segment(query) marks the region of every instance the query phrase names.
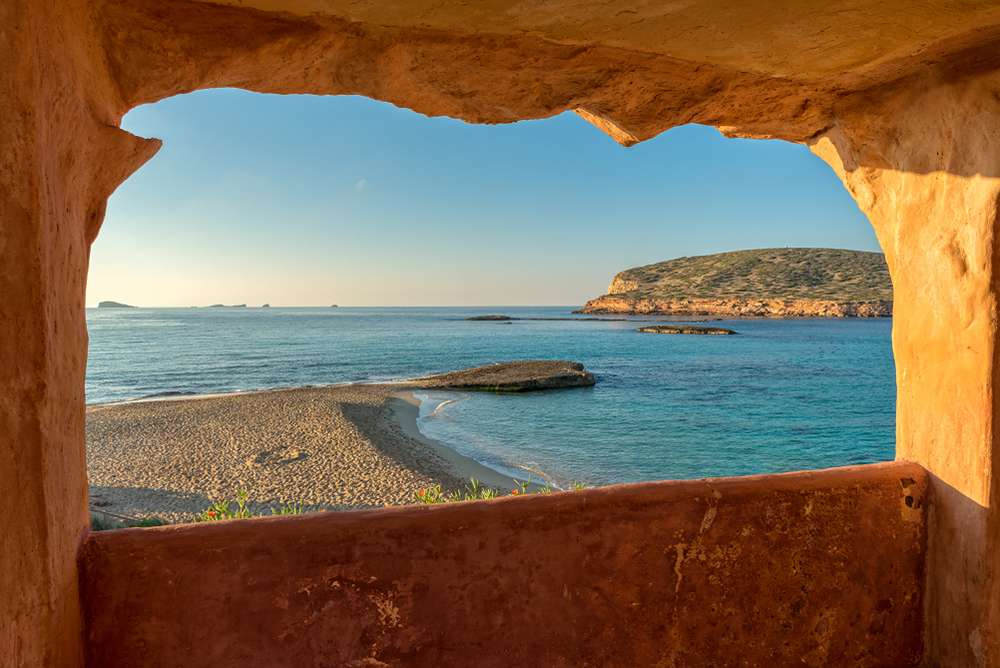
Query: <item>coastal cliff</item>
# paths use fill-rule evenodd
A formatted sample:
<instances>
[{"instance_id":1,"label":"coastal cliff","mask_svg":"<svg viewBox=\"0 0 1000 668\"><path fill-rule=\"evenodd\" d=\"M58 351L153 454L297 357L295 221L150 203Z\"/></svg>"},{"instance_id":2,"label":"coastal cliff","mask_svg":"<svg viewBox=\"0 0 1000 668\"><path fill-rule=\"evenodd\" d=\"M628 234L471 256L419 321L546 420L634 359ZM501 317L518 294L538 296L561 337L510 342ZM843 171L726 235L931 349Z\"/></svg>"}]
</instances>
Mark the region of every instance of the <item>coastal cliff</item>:
<instances>
[{"instance_id":1,"label":"coastal cliff","mask_svg":"<svg viewBox=\"0 0 1000 668\"><path fill-rule=\"evenodd\" d=\"M590 300L578 313L599 313L680 315L709 315L727 317L887 317L892 315L892 287L883 255L879 253L834 249L790 248L740 251L703 256L686 257L622 271L613 278L606 295Z\"/></svg>"}]
</instances>

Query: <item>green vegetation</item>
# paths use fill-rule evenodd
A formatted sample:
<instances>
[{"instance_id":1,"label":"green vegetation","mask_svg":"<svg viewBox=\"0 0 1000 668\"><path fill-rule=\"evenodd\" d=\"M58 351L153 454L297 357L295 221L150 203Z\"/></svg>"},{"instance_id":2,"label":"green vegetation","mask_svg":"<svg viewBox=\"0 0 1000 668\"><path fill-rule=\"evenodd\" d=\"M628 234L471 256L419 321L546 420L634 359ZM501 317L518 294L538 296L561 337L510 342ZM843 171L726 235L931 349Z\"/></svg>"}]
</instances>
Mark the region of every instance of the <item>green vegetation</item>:
<instances>
[{"instance_id":1,"label":"green vegetation","mask_svg":"<svg viewBox=\"0 0 1000 668\"><path fill-rule=\"evenodd\" d=\"M248 502L249 496L246 491L238 491L235 501L225 500L216 502L204 511L196 516L196 521L200 522L250 518L255 517L268 516L262 513L254 513L249 507ZM302 503L293 503L270 509L269 516L299 515L304 512Z\"/></svg>"},{"instance_id":2,"label":"green vegetation","mask_svg":"<svg viewBox=\"0 0 1000 668\"><path fill-rule=\"evenodd\" d=\"M90 516L91 524L91 530L98 531L128 528L162 526L168 523L160 518L153 517L132 519L120 519L113 516L98 512L91 512Z\"/></svg>"},{"instance_id":3,"label":"green vegetation","mask_svg":"<svg viewBox=\"0 0 1000 668\"><path fill-rule=\"evenodd\" d=\"M740 251L675 259L625 270L616 276L608 293L632 298L687 299L808 299L844 302L855 301L892 301L892 287L884 255L879 253L837 249L807 248L784 248Z\"/></svg>"},{"instance_id":4,"label":"green vegetation","mask_svg":"<svg viewBox=\"0 0 1000 668\"><path fill-rule=\"evenodd\" d=\"M464 489L445 493L440 484L418 490L415 495L416 503L435 504L479 500L487 500L504 496L512 496L532 494L548 494L556 491L548 484L541 486L533 484L529 481L518 481L515 487L506 492L485 485L473 478ZM272 516L300 515L306 512L302 503L286 504L276 508L271 508L269 513L256 512L250 508L248 491L238 491L234 500L224 500L213 503L195 517L195 522L204 522ZM159 518L126 519L103 513L91 512L91 529L96 531L138 527L151 527L165 525L169 523ZM580 490L586 487L581 483L573 483L572 490Z\"/></svg>"},{"instance_id":5,"label":"green vegetation","mask_svg":"<svg viewBox=\"0 0 1000 668\"><path fill-rule=\"evenodd\" d=\"M518 481L516 486L509 491L505 493L495 488L487 487L473 477L464 489L449 492L445 492L439 484L418 490L415 495L416 502L424 504L435 504L494 499L503 496L514 496L532 494L548 494L556 491L548 484L541 486L535 486L529 481ZM572 490L582 490L586 487L581 483L573 482Z\"/></svg>"}]
</instances>

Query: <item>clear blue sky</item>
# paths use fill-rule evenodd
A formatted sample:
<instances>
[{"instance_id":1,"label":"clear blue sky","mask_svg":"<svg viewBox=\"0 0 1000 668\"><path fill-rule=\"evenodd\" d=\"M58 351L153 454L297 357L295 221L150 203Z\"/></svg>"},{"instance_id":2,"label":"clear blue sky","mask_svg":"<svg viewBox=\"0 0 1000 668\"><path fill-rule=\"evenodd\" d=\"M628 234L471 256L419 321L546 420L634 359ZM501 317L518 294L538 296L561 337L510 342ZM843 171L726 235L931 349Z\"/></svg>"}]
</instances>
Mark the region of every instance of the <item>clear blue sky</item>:
<instances>
[{"instance_id":1,"label":"clear blue sky","mask_svg":"<svg viewBox=\"0 0 1000 668\"><path fill-rule=\"evenodd\" d=\"M712 128L689 126L675 129L625 150L571 112L545 120L498 126L476 126L446 118L430 118L386 104L356 97L266 96L229 89L183 95L133 110L123 121L128 131L165 140L160 153L116 192L92 254L87 304L107 299L148 306L203 305L217 302L283 305L456 305L578 304L602 293L617 270L676 257L747 248L813 246L879 250L871 227L827 166L801 146L781 142L725 139Z\"/></svg>"}]
</instances>

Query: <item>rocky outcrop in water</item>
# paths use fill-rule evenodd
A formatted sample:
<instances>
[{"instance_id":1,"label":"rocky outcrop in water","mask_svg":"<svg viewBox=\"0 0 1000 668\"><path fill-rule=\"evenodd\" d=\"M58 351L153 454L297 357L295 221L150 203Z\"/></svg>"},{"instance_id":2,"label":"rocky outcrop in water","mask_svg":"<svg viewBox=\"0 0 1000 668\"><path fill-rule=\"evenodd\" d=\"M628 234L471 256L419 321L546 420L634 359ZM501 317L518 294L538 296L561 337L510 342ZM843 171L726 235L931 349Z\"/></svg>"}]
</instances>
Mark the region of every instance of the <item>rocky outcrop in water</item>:
<instances>
[{"instance_id":1,"label":"rocky outcrop in water","mask_svg":"<svg viewBox=\"0 0 1000 668\"><path fill-rule=\"evenodd\" d=\"M102 301L98 303L98 308L138 308L131 305L113 301Z\"/></svg>"},{"instance_id":2,"label":"rocky outcrop in water","mask_svg":"<svg viewBox=\"0 0 1000 668\"><path fill-rule=\"evenodd\" d=\"M403 384L408 386L430 389L477 390L500 392L519 392L593 386L596 381L595 377L579 363L562 360L527 360L487 365L413 380Z\"/></svg>"},{"instance_id":3,"label":"rocky outcrop in water","mask_svg":"<svg viewBox=\"0 0 1000 668\"><path fill-rule=\"evenodd\" d=\"M738 333L731 329L725 328L683 325L659 325L639 328L639 332L643 333L664 334L699 335L734 335Z\"/></svg>"}]
</instances>

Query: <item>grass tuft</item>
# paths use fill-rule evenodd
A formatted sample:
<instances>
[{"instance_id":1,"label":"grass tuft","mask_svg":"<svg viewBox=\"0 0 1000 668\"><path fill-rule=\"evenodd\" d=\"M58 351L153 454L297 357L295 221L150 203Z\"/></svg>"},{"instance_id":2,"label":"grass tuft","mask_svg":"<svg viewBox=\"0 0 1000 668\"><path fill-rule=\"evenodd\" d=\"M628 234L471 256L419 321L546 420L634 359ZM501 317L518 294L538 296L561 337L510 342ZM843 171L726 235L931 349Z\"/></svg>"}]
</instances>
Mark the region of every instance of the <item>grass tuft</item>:
<instances>
[{"instance_id":1,"label":"grass tuft","mask_svg":"<svg viewBox=\"0 0 1000 668\"><path fill-rule=\"evenodd\" d=\"M515 496L531 494L548 494L555 491L548 483L540 487L533 487L531 481L518 481L515 487L505 493L498 489L486 486L473 477L464 489L445 492L439 483L434 485L420 489L415 494L416 503L429 504L435 504L494 499L503 496ZM586 488L583 483L574 482L571 487L575 492Z\"/></svg>"},{"instance_id":2,"label":"grass tuft","mask_svg":"<svg viewBox=\"0 0 1000 668\"><path fill-rule=\"evenodd\" d=\"M249 495L247 491L237 491L235 501L225 500L215 502L204 511L196 516L196 522L205 522L238 519L268 516L262 513L254 513L250 508L248 503ZM302 515L304 511L302 503L293 503L270 509L270 516Z\"/></svg>"}]
</instances>

